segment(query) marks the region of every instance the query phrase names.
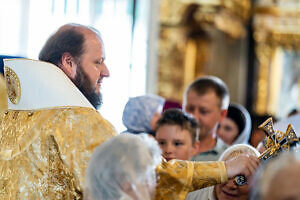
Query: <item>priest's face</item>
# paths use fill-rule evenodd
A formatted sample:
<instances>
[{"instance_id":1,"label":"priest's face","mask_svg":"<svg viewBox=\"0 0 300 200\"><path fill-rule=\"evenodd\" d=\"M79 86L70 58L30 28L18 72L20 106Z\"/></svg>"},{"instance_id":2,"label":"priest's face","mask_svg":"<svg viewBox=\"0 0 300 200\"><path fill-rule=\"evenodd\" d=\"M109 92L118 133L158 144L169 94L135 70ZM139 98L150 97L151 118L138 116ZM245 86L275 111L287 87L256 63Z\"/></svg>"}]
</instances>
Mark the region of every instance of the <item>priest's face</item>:
<instances>
[{"instance_id":1,"label":"priest's face","mask_svg":"<svg viewBox=\"0 0 300 200\"><path fill-rule=\"evenodd\" d=\"M103 42L101 38L92 32L87 32L83 34L85 38L84 47L84 51L80 58L76 60L76 65L77 65L75 78L74 79L74 83L96 109L101 105L102 101L100 90L103 78L105 77L109 77L109 71L106 66L104 61L105 59L105 54Z\"/></svg>"}]
</instances>

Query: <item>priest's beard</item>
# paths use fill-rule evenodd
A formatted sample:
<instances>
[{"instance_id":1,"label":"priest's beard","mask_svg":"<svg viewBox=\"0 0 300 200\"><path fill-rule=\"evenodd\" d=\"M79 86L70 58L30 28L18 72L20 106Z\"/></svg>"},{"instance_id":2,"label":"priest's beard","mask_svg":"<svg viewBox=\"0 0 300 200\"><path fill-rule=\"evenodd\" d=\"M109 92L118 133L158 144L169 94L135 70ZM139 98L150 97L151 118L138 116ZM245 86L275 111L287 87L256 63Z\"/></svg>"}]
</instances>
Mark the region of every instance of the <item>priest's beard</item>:
<instances>
[{"instance_id":1,"label":"priest's beard","mask_svg":"<svg viewBox=\"0 0 300 200\"><path fill-rule=\"evenodd\" d=\"M102 104L102 97L101 93L97 93L95 90L95 88L93 88L90 80L88 76L83 70L80 62L78 62L77 65L77 69L75 78L73 82L77 87L89 101L93 106L95 109L99 109Z\"/></svg>"}]
</instances>

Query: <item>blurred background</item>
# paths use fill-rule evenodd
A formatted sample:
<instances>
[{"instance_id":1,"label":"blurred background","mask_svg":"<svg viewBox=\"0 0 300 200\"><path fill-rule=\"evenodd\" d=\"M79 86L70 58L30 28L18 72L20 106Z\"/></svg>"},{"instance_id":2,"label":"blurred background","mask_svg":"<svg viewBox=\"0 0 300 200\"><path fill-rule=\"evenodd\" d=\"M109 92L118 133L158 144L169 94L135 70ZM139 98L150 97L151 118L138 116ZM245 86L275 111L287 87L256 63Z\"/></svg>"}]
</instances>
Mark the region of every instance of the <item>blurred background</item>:
<instances>
[{"instance_id":1,"label":"blurred background","mask_svg":"<svg viewBox=\"0 0 300 200\"><path fill-rule=\"evenodd\" d=\"M174 101L181 103L185 87L196 78L202 75L215 75L222 79L228 86L231 96L231 101L239 103L245 106L251 114L254 124L263 122L265 117L272 116L278 119L285 117L294 109L298 109L300 101L300 51L300 0L146 0L0 0L0 55L15 56L37 59L39 52L47 38L62 24L73 22L93 26L101 32L104 41L106 53L106 62L111 74L110 78L104 80L102 91L104 103L100 109L100 113L114 125L119 132L125 129L121 121L123 109L129 97L150 93L157 94Z\"/></svg>"}]
</instances>

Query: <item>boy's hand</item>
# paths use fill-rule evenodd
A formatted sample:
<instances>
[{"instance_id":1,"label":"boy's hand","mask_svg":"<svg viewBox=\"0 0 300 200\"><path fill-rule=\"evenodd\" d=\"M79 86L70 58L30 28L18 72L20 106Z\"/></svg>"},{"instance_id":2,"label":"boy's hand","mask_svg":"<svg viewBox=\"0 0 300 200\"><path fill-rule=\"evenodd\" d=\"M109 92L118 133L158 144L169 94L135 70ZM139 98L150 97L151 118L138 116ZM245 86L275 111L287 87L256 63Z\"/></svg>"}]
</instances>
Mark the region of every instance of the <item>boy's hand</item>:
<instances>
[{"instance_id":1,"label":"boy's hand","mask_svg":"<svg viewBox=\"0 0 300 200\"><path fill-rule=\"evenodd\" d=\"M260 162L258 158L254 156L246 154L241 154L239 156L226 161L225 160L225 164L227 172L228 179L234 178L235 176L239 175L243 175L247 178L248 178L253 175L257 168Z\"/></svg>"}]
</instances>

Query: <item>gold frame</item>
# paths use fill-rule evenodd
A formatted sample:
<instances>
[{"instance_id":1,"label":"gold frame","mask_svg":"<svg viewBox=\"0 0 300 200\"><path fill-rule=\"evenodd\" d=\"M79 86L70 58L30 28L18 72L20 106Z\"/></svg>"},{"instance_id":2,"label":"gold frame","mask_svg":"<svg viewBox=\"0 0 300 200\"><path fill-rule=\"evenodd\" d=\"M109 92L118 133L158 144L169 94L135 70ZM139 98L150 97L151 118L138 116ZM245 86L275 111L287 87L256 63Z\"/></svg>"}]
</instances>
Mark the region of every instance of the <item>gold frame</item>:
<instances>
[{"instance_id":1,"label":"gold frame","mask_svg":"<svg viewBox=\"0 0 300 200\"><path fill-rule=\"evenodd\" d=\"M279 67L276 54L278 50L283 48L287 49L300 50L300 11L292 7L286 8L275 4L265 5L266 4L260 5L259 4L254 7L254 37L256 44L256 48L255 50L259 66L259 73L257 81L257 91L254 111L258 114L276 114L277 108L276 102L278 101L280 87L274 83L274 80L278 81L282 79L282 73L277 73ZM299 0L298 4L300 4Z\"/></svg>"},{"instance_id":2,"label":"gold frame","mask_svg":"<svg viewBox=\"0 0 300 200\"><path fill-rule=\"evenodd\" d=\"M245 26L248 22L251 12L251 0L165 0L161 0L159 21L160 25L160 32L158 56L158 94L166 98L182 101L183 92L187 85L193 81L196 77L204 73L202 68L196 67L197 63L205 62L205 58L202 60L196 59L195 51L201 47L193 41L193 39L187 37L188 32L191 27L183 22L189 6L194 5L198 6L194 16L195 21L193 26L200 27L205 27L209 26L215 28L234 40L238 40L246 36L247 32ZM191 23L189 21L185 23Z\"/></svg>"}]
</instances>

